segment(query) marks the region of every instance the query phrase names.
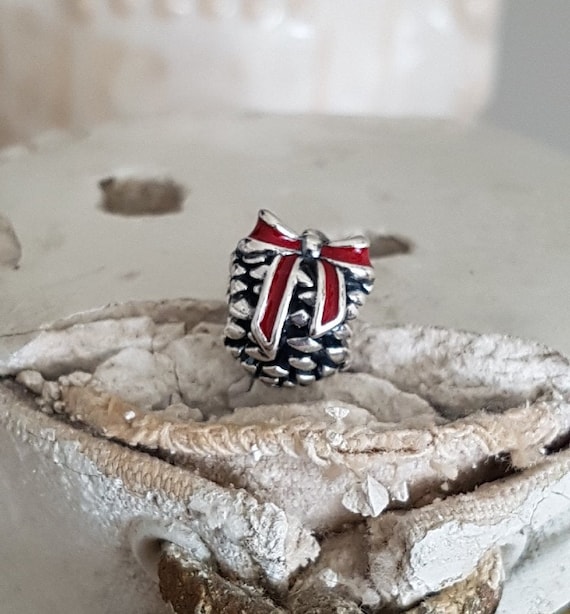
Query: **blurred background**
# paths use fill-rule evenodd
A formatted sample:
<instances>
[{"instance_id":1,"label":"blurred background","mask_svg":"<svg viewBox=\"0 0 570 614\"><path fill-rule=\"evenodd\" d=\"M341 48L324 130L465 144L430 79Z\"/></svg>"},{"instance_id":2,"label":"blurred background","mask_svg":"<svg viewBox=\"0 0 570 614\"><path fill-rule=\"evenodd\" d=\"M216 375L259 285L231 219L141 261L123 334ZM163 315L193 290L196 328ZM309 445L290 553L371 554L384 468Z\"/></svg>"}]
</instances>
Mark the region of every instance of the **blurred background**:
<instances>
[{"instance_id":1,"label":"blurred background","mask_svg":"<svg viewBox=\"0 0 570 614\"><path fill-rule=\"evenodd\" d=\"M486 122L518 132L570 152L570 82L568 78L570 3L566 0L297 0L41 0L0 0L0 148L46 135L85 130L103 121L193 111L245 110L251 112L355 114L452 118L465 123L481 118Z\"/></svg>"}]
</instances>

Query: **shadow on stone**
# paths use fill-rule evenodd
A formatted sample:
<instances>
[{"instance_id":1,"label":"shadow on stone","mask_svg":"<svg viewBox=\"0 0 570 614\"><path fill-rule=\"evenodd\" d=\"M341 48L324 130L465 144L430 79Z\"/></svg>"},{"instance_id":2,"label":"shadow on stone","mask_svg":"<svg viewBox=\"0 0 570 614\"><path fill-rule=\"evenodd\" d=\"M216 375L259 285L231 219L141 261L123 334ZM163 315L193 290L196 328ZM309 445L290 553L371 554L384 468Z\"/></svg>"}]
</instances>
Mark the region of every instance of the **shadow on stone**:
<instances>
[{"instance_id":1,"label":"shadow on stone","mask_svg":"<svg viewBox=\"0 0 570 614\"><path fill-rule=\"evenodd\" d=\"M407 254L413 251L413 243L409 240L403 237L395 235L388 235L372 232L368 232L367 236L370 242L370 249L369 247L370 258L374 259L387 257L399 254Z\"/></svg>"}]
</instances>

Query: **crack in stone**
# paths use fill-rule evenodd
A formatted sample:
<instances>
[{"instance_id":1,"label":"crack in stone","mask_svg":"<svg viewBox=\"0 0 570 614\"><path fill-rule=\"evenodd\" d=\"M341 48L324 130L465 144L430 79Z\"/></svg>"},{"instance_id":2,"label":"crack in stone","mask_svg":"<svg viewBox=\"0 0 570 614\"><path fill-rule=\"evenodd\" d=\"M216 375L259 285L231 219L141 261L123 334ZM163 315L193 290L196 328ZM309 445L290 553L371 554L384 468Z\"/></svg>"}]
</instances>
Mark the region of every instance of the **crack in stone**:
<instances>
[{"instance_id":1,"label":"crack in stone","mask_svg":"<svg viewBox=\"0 0 570 614\"><path fill-rule=\"evenodd\" d=\"M10 333L4 333L0 334L0 339L15 337L19 336L23 336L35 333L41 333L43 329L34 328L36 329L24 330L26 331L21 331Z\"/></svg>"}]
</instances>

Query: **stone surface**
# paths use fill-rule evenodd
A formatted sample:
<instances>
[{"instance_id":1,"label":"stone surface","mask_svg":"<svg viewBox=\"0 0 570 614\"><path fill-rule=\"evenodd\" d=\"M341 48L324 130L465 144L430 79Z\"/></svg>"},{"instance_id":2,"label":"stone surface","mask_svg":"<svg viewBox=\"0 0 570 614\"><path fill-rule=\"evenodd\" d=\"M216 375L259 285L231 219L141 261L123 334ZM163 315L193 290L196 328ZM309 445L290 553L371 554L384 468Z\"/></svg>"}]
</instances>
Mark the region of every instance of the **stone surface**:
<instances>
[{"instance_id":1,"label":"stone surface","mask_svg":"<svg viewBox=\"0 0 570 614\"><path fill-rule=\"evenodd\" d=\"M177 384L174 363L168 356L138 348L127 348L122 350L102 363L95 369L91 383L94 387L98 387L121 396L125 400L147 410L162 409L168 405L171 395L177 388Z\"/></svg>"},{"instance_id":2,"label":"stone surface","mask_svg":"<svg viewBox=\"0 0 570 614\"><path fill-rule=\"evenodd\" d=\"M227 392L239 367L220 344L219 325L209 322L192 327L192 332L153 354L139 347L140 340L126 327L125 349L116 336L123 320L131 322L129 310L117 305L117 319L92 320L79 325L72 320L50 332L49 350L35 339L16 352L33 363L39 357L45 374L61 370L60 337L72 351L85 345L85 327L97 330L101 321L106 332L87 359L96 374L74 372L43 382L41 393L44 402L92 432L198 470L204 483L195 491L188 505L188 550L205 561L216 560L225 575L238 573L243 582L257 581L260 569L267 583L282 591L297 568L315 557L319 549L307 530L338 531L339 541L325 542L320 566L309 571L290 598L309 590L319 607L350 608L352 598L376 606L393 603L393 586L399 587L397 601L404 608L454 582L469 582L468 577L489 548L503 548L508 571L526 553L530 543L561 534L568 509L567 451L545 458L544 453L570 431L568 403L568 363L563 357L533 342L409 326L384 329L365 325L357 326L354 339L354 367L372 365L369 374L345 373L329 398L296 398L276 404L236 408L231 415ZM347 544L365 540L358 550L369 558L364 568L356 559L336 557L345 521L370 519L368 534L346 534ZM143 534L163 530L138 521L131 540L134 557L152 571ZM189 420L190 408L176 400L190 392L196 405L226 414L203 425ZM130 488L154 489L168 477L171 465L162 465L152 479L139 476ZM370 409L335 400L344 385L363 388L351 399L366 401ZM507 453L525 473L509 477L507 465L494 467L489 461ZM152 347L157 306L147 302L138 319L147 322ZM414 408L430 408L434 419L427 429L423 415L415 428L410 422ZM217 495L199 494L206 484L230 484L230 491ZM14 396L7 396L6 408L26 411ZM110 468L114 475L123 475L130 460ZM245 491L259 498L262 511L246 498ZM454 494L489 480L476 490L463 495ZM383 511L393 506L408 509L405 514ZM474 595L479 599L486 589L474 584ZM153 407L169 404L170 410L151 411ZM521 544L518 538L522 532L530 537ZM495 601L501 584L493 584ZM476 376L476 395L469 385ZM30 380L29 370L19 379ZM491 406L495 414L480 411ZM218 368L229 358L228 368ZM98 507L105 517L109 509Z\"/></svg>"},{"instance_id":3,"label":"stone surface","mask_svg":"<svg viewBox=\"0 0 570 614\"><path fill-rule=\"evenodd\" d=\"M342 504L349 510L365 517L369 516L376 517L387 507L390 502L390 494L385 487L368 474L361 482L352 485L346 492L342 499Z\"/></svg>"},{"instance_id":4,"label":"stone surface","mask_svg":"<svg viewBox=\"0 0 570 614\"><path fill-rule=\"evenodd\" d=\"M39 371L29 370L20 371L16 377L16 381L24 386L37 395L41 395L45 381L42 375Z\"/></svg>"},{"instance_id":5,"label":"stone surface","mask_svg":"<svg viewBox=\"0 0 570 614\"><path fill-rule=\"evenodd\" d=\"M279 608L259 590L233 583L222 577L213 569L206 569L191 559L189 560L185 551L172 545L163 549L158 568L161 594L166 602L172 605L173 611L183 614L193 612L210 612L220 614L231 614L241 612L255 614L285 614L285 610Z\"/></svg>"},{"instance_id":6,"label":"stone surface","mask_svg":"<svg viewBox=\"0 0 570 614\"><path fill-rule=\"evenodd\" d=\"M159 352L164 350L171 342L184 336L185 330L185 324L182 322L174 322L170 323L160 324L156 326L156 332L153 339L152 348L153 352Z\"/></svg>"},{"instance_id":7,"label":"stone surface","mask_svg":"<svg viewBox=\"0 0 570 614\"><path fill-rule=\"evenodd\" d=\"M361 325L354 333L354 368L370 369L373 373L347 373L332 379L330 388L313 387L286 398L282 392L268 389L264 405L261 391L235 393L245 406L232 408L232 391L241 381L240 369L221 345L219 324L205 322L152 356L141 349L115 350L116 340L110 336L110 350L117 354L97 368L109 381L106 391L96 376L85 393L62 391L68 416L126 444L173 454L218 482L229 482L259 492L312 527L331 531L350 519L352 514L377 516L384 507L410 506L467 489L487 479L495 479L512 465L522 469L540 462L547 447L564 438L570 427L568 404L568 364L565 358L540 345L495 335L482 337L471 334L409 326L384 329ZM204 430L183 422L177 412L169 417L168 412L148 413L143 409L162 409L185 398L182 416L195 407L210 421ZM147 362L169 364L168 377L152 377L137 357L141 354ZM54 332L72 340L72 333L62 329ZM149 302L146 313L152 313L155 308ZM159 386L159 399L151 402ZM99 397L92 389L103 389Z\"/></svg>"},{"instance_id":8,"label":"stone surface","mask_svg":"<svg viewBox=\"0 0 570 614\"><path fill-rule=\"evenodd\" d=\"M545 380L564 395L570 392L569 362L565 356L537 343L496 335L457 334L457 332L433 327L422 329L410 326L387 329L379 338L373 329L363 329L355 339L353 369L387 379L404 391L411 391L425 398L449 419L461 418L474 410L483 408L489 411L500 411L539 397L544 393Z\"/></svg>"},{"instance_id":9,"label":"stone surface","mask_svg":"<svg viewBox=\"0 0 570 614\"><path fill-rule=\"evenodd\" d=\"M7 459L0 465L3 511L0 523L5 561L0 578L3 612L17 614L24 612L91 612L160 613L168 611L159 599L156 578L161 542L165 540L178 544L198 561L210 561L212 557L224 562L221 567L224 574L241 578L244 582L263 581L277 591L282 591L287 577L316 556L319 549L315 539L293 519L288 518L276 505L261 502L241 489L222 487L161 460L91 436L62 422L53 422L0 383L0 440ZM22 525L27 529L22 540Z\"/></svg>"},{"instance_id":10,"label":"stone surface","mask_svg":"<svg viewBox=\"0 0 570 614\"><path fill-rule=\"evenodd\" d=\"M327 535L321 542L321 549L319 557L312 566L302 571L291 590L305 593L312 590L318 593L326 589L331 592L349 597L374 611L380 601L378 593L367 574L368 561L367 548L367 527L362 524L349 528L339 533Z\"/></svg>"},{"instance_id":11,"label":"stone surface","mask_svg":"<svg viewBox=\"0 0 570 614\"><path fill-rule=\"evenodd\" d=\"M461 581L454 584L435 595L430 596L425 599L416 607L410 609L409 614L495 614L501 598L504 576L500 553L496 550L491 550L482 557L474 572Z\"/></svg>"},{"instance_id":12,"label":"stone surface","mask_svg":"<svg viewBox=\"0 0 570 614\"><path fill-rule=\"evenodd\" d=\"M75 386L83 386L89 383L92 378L92 374L90 373L79 371L74 371L67 376L67 384Z\"/></svg>"},{"instance_id":13,"label":"stone surface","mask_svg":"<svg viewBox=\"0 0 570 614\"><path fill-rule=\"evenodd\" d=\"M56 378L64 374L79 370L93 370L100 362L123 348L135 348L150 350L152 346L152 339L154 332L154 322L149 318L126 318L119 320L102 320L95 322L74 325L62 330L40 331L32 341L11 355L8 360L0 362L0 374L5 375L32 369L40 371L46 376Z\"/></svg>"},{"instance_id":14,"label":"stone surface","mask_svg":"<svg viewBox=\"0 0 570 614\"><path fill-rule=\"evenodd\" d=\"M490 549L499 548L506 553L523 550L519 544L522 534L530 543L534 540L547 540L549 534L566 534L570 527L570 499L567 494L570 486L570 453L566 451L548 459L520 476L513 476L497 482L482 485L474 492L437 502L403 515L388 514L370 521L369 563L371 576L383 602L391 603L395 596L399 606L408 606L426 594L467 577ZM517 561L516 557L508 562L512 567ZM502 496L494 497L499 491Z\"/></svg>"},{"instance_id":15,"label":"stone surface","mask_svg":"<svg viewBox=\"0 0 570 614\"><path fill-rule=\"evenodd\" d=\"M417 427L423 425L428 426L442 421L441 416L424 400L419 395L402 392L389 381L363 373L341 373L334 377L318 382L304 389L269 388L256 380L247 391L230 392L229 407L254 407L260 405L275 405L319 401L334 401L368 410L372 418L383 423L397 423L401 426L407 425Z\"/></svg>"},{"instance_id":16,"label":"stone surface","mask_svg":"<svg viewBox=\"0 0 570 614\"><path fill-rule=\"evenodd\" d=\"M181 339L173 341L164 352L171 358L175 365L178 388L185 403L190 406L196 406L206 411L214 413L222 413L228 410L228 389L231 384L242 379L243 373L238 364L223 347L221 336L198 332L188 335Z\"/></svg>"},{"instance_id":17,"label":"stone surface","mask_svg":"<svg viewBox=\"0 0 570 614\"><path fill-rule=\"evenodd\" d=\"M369 119L249 117L156 120L144 124L101 127L85 138L7 160L0 164L0 208L16 227L25 257L18 270L1 270L0 359L27 339L26 332L73 314L115 302L192 296L198 298L222 298L226 290L229 253L237 239L250 231L258 209L267 206L295 227L320 227L332 237L357 232L400 234L415 245L411 252L376 261L377 286L362 316L375 323L415 322L483 332L501 332L538 340L570 354L570 328L566 316L570 282L566 272L568 211L559 195L570 192L570 160L520 138L483 127L469 128L438 121L401 122ZM113 216L99 209L99 180L121 171L153 176L163 171L190 191L180 213L146 218Z\"/></svg>"},{"instance_id":18,"label":"stone surface","mask_svg":"<svg viewBox=\"0 0 570 614\"><path fill-rule=\"evenodd\" d=\"M172 404L166 407L163 414L166 419L173 420L187 421L189 420L200 421L204 420L204 414L196 407L189 407L183 403L177 402L179 403Z\"/></svg>"}]
</instances>

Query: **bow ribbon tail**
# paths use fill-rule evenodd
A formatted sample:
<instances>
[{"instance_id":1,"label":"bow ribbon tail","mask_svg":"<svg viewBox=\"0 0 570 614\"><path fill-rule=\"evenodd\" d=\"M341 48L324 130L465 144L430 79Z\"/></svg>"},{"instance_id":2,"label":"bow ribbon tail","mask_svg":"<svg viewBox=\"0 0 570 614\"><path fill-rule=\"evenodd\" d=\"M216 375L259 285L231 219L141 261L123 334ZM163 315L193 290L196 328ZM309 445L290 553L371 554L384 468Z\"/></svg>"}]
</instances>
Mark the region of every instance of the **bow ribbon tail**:
<instances>
[{"instance_id":1,"label":"bow ribbon tail","mask_svg":"<svg viewBox=\"0 0 570 614\"><path fill-rule=\"evenodd\" d=\"M344 277L339 269L333 264L325 260L317 260L317 285L316 300L314 312L310 327L310 334L313 338L321 336L339 324L344 320L346 312L346 290Z\"/></svg>"},{"instance_id":2,"label":"bow ribbon tail","mask_svg":"<svg viewBox=\"0 0 570 614\"><path fill-rule=\"evenodd\" d=\"M332 243L322 247L321 258L317 263L317 299L310 331L311 336L318 337L323 335L344 321L347 307L346 281L342 272L342 268L353 270L372 271L369 256L367 241L359 237Z\"/></svg>"},{"instance_id":3,"label":"bow ribbon tail","mask_svg":"<svg viewBox=\"0 0 570 614\"><path fill-rule=\"evenodd\" d=\"M273 358L277 351L284 325L289 309L294 289L297 283L297 273L301 259L296 254L282 255L277 254L274 258L265 276L256 310L252 318L251 329L252 333L262 350L267 354L268 358Z\"/></svg>"}]
</instances>

